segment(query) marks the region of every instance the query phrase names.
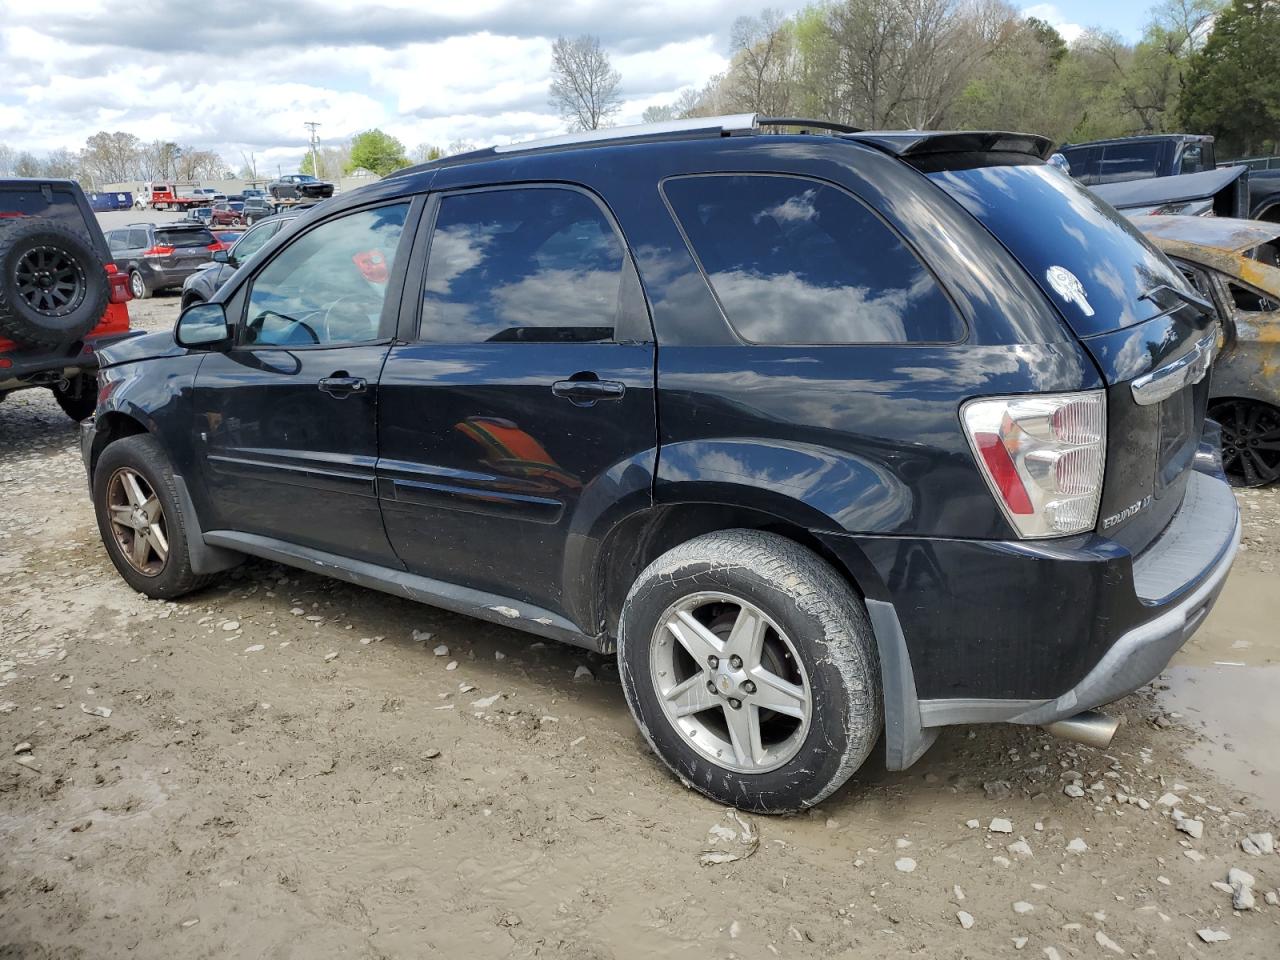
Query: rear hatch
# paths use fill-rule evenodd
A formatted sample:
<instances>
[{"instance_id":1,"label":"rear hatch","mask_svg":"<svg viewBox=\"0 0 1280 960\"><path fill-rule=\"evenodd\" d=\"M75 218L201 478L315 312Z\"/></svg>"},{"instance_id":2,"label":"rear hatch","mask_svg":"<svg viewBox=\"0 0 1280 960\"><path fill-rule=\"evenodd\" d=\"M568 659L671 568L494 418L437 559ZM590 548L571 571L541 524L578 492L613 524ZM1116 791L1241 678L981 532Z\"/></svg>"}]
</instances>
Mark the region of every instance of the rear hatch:
<instances>
[{"instance_id":1,"label":"rear hatch","mask_svg":"<svg viewBox=\"0 0 1280 960\"><path fill-rule=\"evenodd\" d=\"M200 264L211 262L213 251L218 248L216 239L207 227L195 223L158 226L155 231L154 263L166 270L185 269L193 272Z\"/></svg>"},{"instance_id":2,"label":"rear hatch","mask_svg":"<svg viewBox=\"0 0 1280 960\"><path fill-rule=\"evenodd\" d=\"M1216 318L1184 299L1196 294L1179 271L1126 220L1103 201L1059 171L1024 152L988 151L905 156L989 229L1033 277L1096 362L1107 384L1108 436L1105 477L1097 531L1139 553L1167 526L1180 506L1199 441L1208 398L1207 362L1218 331Z\"/></svg>"}]
</instances>

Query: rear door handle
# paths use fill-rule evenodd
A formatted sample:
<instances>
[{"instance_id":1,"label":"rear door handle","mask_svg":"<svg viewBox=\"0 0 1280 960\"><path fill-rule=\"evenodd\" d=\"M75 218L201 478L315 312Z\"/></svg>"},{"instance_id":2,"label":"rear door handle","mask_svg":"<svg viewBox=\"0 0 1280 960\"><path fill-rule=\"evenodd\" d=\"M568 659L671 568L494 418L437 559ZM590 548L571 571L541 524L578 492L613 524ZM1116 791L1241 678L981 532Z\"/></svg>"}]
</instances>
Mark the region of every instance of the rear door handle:
<instances>
[{"instance_id":1,"label":"rear door handle","mask_svg":"<svg viewBox=\"0 0 1280 960\"><path fill-rule=\"evenodd\" d=\"M354 394L361 394L367 391L367 382L365 378L348 376L341 374L335 375L323 378L318 381L318 388L330 396L341 399Z\"/></svg>"},{"instance_id":2,"label":"rear door handle","mask_svg":"<svg viewBox=\"0 0 1280 960\"><path fill-rule=\"evenodd\" d=\"M585 380L560 380L553 384L552 391L555 396L567 399L579 406L591 406L598 401L607 400L619 400L624 397L625 387L623 383L615 381Z\"/></svg>"}]
</instances>

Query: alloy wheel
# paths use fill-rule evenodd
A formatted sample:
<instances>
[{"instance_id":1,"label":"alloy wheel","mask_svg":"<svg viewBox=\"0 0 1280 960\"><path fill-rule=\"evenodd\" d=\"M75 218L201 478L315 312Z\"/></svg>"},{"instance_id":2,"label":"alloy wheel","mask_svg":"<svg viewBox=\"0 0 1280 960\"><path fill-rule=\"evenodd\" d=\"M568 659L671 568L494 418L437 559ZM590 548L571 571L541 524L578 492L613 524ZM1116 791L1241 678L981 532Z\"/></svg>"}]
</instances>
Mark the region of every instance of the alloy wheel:
<instances>
[{"instance_id":1,"label":"alloy wheel","mask_svg":"<svg viewBox=\"0 0 1280 960\"><path fill-rule=\"evenodd\" d=\"M145 284L140 274L135 270L130 276L130 283L131 293L134 299L143 299L145 292Z\"/></svg>"},{"instance_id":2,"label":"alloy wheel","mask_svg":"<svg viewBox=\"0 0 1280 960\"><path fill-rule=\"evenodd\" d=\"M166 517L158 497L146 478L132 468L122 467L114 472L107 484L107 506L112 532L119 550L131 567L145 576L156 577L164 570L169 554Z\"/></svg>"},{"instance_id":3,"label":"alloy wheel","mask_svg":"<svg viewBox=\"0 0 1280 960\"><path fill-rule=\"evenodd\" d=\"M29 250L18 259L15 269L16 286L20 296L35 312L48 317L60 317L68 315L78 308L86 296L87 280L82 266L66 251L56 246L40 245Z\"/></svg>"},{"instance_id":4,"label":"alloy wheel","mask_svg":"<svg viewBox=\"0 0 1280 960\"><path fill-rule=\"evenodd\" d=\"M671 606L660 619L650 645L650 672L656 695L668 720L684 737L688 745L713 764L741 773L764 773L784 765L800 750L812 720L812 690L794 643L762 609L747 600L726 593L708 592L691 595Z\"/></svg>"},{"instance_id":5,"label":"alloy wheel","mask_svg":"<svg viewBox=\"0 0 1280 960\"><path fill-rule=\"evenodd\" d=\"M1213 405L1208 414L1222 426L1223 468L1234 485L1249 487L1261 486L1280 480L1280 410L1260 402L1244 400L1225 400Z\"/></svg>"}]
</instances>

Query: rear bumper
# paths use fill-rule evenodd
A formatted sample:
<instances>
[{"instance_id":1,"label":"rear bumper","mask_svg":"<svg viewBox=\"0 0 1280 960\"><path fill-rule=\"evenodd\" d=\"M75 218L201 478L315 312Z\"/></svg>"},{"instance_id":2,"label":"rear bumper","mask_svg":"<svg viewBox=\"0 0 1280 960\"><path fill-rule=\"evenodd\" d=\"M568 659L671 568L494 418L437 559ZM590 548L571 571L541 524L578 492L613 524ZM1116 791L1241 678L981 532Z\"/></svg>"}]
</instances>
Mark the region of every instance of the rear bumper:
<instances>
[{"instance_id":1,"label":"rear bumper","mask_svg":"<svg viewBox=\"0 0 1280 960\"><path fill-rule=\"evenodd\" d=\"M1220 475L1193 472L1180 508L1159 538L1137 557L1113 542L1093 536L1053 545L1012 542L930 541L904 549L904 544L858 538L858 545L886 589L878 595L868 590L867 606L877 638L884 681L888 761L892 769L908 766L927 748L940 727L954 724L1000 722L1042 725L1117 700L1153 679L1202 623L1222 589L1239 545L1240 519L1234 495ZM853 559L837 542L854 538L824 538L844 559Z\"/></svg>"},{"instance_id":2,"label":"rear bumper","mask_svg":"<svg viewBox=\"0 0 1280 960\"><path fill-rule=\"evenodd\" d=\"M173 287L180 287L187 278L193 274L202 266L210 261L206 259L199 259L193 258L193 262L176 266L163 267L152 264L141 264L141 272L149 287L153 290L165 289Z\"/></svg>"},{"instance_id":3,"label":"rear bumper","mask_svg":"<svg viewBox=\"0 0 1280 960\"><path fill-rule=\"evenodd\" d=\"M98 368L97 351L109 345L145 333L139 329L89 338L58 350L21 350L4 355L11 365L0 369L0 393L35 386L46 386Z\"/></svg>"}]
</instances>

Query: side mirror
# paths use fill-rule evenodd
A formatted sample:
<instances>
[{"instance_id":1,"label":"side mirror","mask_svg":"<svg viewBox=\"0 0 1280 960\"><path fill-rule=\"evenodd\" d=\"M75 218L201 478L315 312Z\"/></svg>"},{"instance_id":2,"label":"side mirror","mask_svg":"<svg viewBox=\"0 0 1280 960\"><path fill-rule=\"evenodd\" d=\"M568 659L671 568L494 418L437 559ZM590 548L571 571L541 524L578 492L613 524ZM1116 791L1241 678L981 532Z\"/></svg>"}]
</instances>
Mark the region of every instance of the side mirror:
<instances>
[{"instance_id":1,"label":"side mirror","mask_svg":"<svg viewBox=\"0 0 1280 960\"><path fill-rule=\"evenodd\" d=\"M233 262L228 250L217 250L212 255L212 261L218 263L228 264Z\"/></svg>"},{"instance_id":2,"label":"side mirror","mask_svg":"<svg viewBox=\"0 0 1280 960\"><path fill-rule=\"evenodd\" d=\"M227 342L230 338L230 331L224 308L221 304L211 303L199 303L191 306L180 315L175 332L175 339L178 344L185 347L210 347Z\"/></svg>"}]
</instances>

